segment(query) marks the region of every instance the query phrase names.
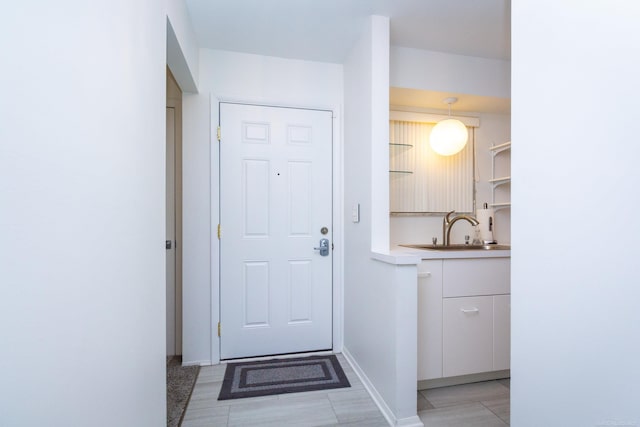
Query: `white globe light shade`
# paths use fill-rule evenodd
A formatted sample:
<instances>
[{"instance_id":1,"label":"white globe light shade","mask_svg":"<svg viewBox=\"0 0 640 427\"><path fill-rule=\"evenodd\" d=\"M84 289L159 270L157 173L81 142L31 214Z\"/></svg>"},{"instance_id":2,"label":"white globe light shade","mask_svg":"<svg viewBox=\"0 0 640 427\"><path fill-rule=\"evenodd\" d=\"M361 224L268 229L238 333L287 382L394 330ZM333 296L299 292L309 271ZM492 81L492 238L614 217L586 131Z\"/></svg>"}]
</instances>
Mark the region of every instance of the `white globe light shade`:
<instances>
[{"instance_id":1,"label":"white globe light shade","mask_svg":"<svg viewBox=\"0 0 640 427\"><path fill-rule=\"evenodd\" d=\"M447 156L453 155L461 151L466 145L468 138L468 131L466 126L461 121L454 119L446 119L437 123L432 130L430 136L430 145L433 150L440 155Z\"/></svg>"}]
</instances>

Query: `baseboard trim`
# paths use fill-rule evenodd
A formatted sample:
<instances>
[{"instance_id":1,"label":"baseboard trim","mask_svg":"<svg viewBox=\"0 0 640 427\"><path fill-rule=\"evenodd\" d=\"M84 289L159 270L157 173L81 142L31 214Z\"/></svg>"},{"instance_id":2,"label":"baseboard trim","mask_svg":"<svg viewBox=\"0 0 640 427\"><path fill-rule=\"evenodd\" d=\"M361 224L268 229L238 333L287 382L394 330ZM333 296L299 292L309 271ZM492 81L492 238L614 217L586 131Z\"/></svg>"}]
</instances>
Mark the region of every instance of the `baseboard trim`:
<instances>
[{"instance_id":1,"label":"baseboard trim","mask_svg":"<svg viewBox=\"0 0 640 427\"><path fill-rule=\"evenodd\" d=\"M397 419L380 394L345 346L343 345L342 353L349 364L356 374L371 397L380 410L390 426L407 427L425 427L418 416L414 416L405 418Z\"/></svg>"},{"instance_id":2,"label":"baseboard trim","mask_svg":"<svg viewBox=\"0 0 640 427\"><path fill-rule=\"evenodd\" d=\"M191 361L187 361L185 362L183 358L182 366L211 366L212 364L211 360Z\"/></svg>"},{"instance_id":3,"label":"baseboard trim","mask_svg":"<svg viewBox=\"0 0 640 427\"><path fill-rule=\"evenodd\" d=\"M395 426L398 427L424 427L424 425L419 417L416 414L416 416L399 419L397 421Z\"/></svg>"},{"instance_id":4,"label":"baseboard trim","mask_svg":"<svg viewBox=\"0 0 640 427\"><path fill-rule=\"evenodd\" d=\"M439 378L426 380L421 380L417 382L417 389L420 390L442 387L464 384L485 381L507 378L510 378L510 370L502 370L500 371L494 371L475 374L471 374L452 377Z\"/></svg>"}]
</instances>

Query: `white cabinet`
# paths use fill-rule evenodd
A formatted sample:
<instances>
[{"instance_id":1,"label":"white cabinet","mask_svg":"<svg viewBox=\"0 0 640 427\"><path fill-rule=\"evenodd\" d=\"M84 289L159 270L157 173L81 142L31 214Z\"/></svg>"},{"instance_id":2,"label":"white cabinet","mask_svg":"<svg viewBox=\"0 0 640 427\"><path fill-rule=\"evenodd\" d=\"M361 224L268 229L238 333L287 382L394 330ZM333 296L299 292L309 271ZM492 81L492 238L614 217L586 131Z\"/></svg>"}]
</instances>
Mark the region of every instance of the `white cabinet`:
<instances>
[{"instance_id":1,"label":"white cabinet","mask_svg":"<svg viewBox=\"0 0 640 427\"><path fill-rule=\"evenodd\" d=\"M443 260L423 260L418 266L418 362L418 378L422 380L438 378L442 378L442 333L442 268Z\"/></svg>"},{"instance_id":2,"label":"white cabinet","mask_svg":"<svg viewBox=\"0 0 640 427\"><path fill-rule=\"evenodd\" d=\"M477 258L473 259L452 259L424 260L418 267L418 380L425 380L509 369L510 341L510 258Z\"/></svg>"},{"instance_id":3,"label":"white cabinet","mask_svg":"<svg viewBox=\"0 0 640 427\"><path fill-rule=\"evenodd\" d=\"M489 371L493 370L493 341L492 337L493 319L493 297L488 296L474 297L446 298L442 301L443 307L443 376L448 377Z\"/></svg>"},{"instance_id":4,"label":"white cabinet","mask_svg":"<svg viewBox=\"0 0 640 427\"><path fill-rule=\"evenodd\" d=\"M443 297L454 297L483 295L506 294L510 293L510 258L476 258L474 259L449 259L443 260Z\"/></svg>"},{"instance_id":5,"label":"white cabinet","mask_svg":"<svg viewBox=\"0 0 640 427\"><path fill-rule=\"evenodd\" d=\"M510 299L510 295L498 295L493 297L493 348L494 359L493 362L493 370L504 370L510 368L510 338L511 334L510 321L510 314L511 310Z\"/></svg>"}]
</instances>

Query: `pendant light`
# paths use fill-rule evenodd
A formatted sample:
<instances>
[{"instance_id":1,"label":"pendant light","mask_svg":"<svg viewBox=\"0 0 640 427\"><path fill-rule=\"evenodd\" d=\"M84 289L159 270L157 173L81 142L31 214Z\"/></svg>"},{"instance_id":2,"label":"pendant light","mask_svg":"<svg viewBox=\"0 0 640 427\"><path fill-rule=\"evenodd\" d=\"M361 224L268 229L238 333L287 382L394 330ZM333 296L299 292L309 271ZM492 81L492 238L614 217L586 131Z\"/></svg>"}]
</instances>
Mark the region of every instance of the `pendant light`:
<instances>
[{"instance_id":1,"label":"pendant light","mask_svg":"<svg viewBox=\"0 0 640 427\"><path fill-rule=\"evenodd\" d=\"M451 105L459 100L453 97L443 99L443 102L449 105L449 118L441 121L436 124L432 130L430 136L430 146L435 152L443 156L448 156L453 155L461 151L466 145L468 138L468 131L466 126L459 120L451 118Z\"/></svg>"}]
</instances>

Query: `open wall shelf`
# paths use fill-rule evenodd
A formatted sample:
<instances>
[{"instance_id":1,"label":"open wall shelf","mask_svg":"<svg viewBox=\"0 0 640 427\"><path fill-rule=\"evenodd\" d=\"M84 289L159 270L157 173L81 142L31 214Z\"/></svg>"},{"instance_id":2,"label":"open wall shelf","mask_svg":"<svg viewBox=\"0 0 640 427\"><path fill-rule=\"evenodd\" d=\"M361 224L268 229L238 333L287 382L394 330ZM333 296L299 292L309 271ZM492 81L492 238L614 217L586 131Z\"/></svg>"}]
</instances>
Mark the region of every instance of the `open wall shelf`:
<instances>
[{"instance_id":1,"label":"open wall shelf","mask_svg":"<svg viewBox=\"0 0 640 427\"><path fill-rule=\"evenodd\" d=\"M510 201L496 202L496 190L498 187L511 183L511 176L502 176L496 177L496 161L500 161L502 156L499 154L511 149L511 141L490 147L490 149L492 156L492 177L489 181L492 187L492 203L490 204L494 209L509 208L511 205Z\"/></svg>"}]
</instances>

